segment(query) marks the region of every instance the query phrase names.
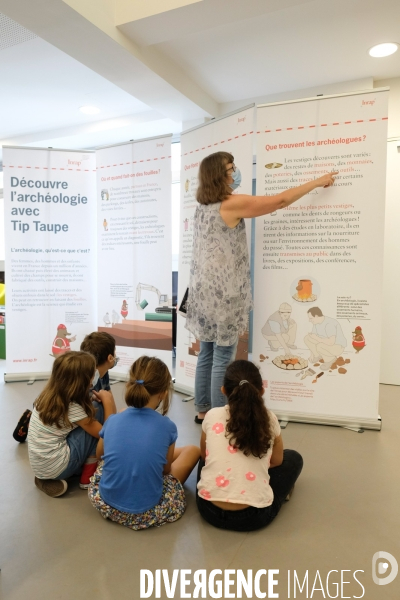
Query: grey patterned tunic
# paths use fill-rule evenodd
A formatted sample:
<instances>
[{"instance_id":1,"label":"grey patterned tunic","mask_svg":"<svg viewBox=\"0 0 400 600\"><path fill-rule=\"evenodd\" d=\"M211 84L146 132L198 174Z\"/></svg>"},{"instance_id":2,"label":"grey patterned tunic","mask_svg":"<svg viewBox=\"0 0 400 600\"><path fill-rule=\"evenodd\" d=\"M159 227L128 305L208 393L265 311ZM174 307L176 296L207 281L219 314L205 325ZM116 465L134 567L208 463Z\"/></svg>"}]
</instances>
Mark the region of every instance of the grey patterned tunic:
<instances>
[{"instance_id":1,"label":"grey patterned tunic","mask_svg":"<svg viewBox=\"0 0 400 600\"><path fill-rule=\"evenodd\" d=\"M235 228L227 227L220 214L221 202L209 205L198 205L194 219L194 229L193 250L190 273L189 296L187 311L186 327L199 341L214 342L221 346L233 345L241 334L247 329L249 313L253 306L251 294L250 271L245 225L243 218Z\"/></svg>"}]
</instances>

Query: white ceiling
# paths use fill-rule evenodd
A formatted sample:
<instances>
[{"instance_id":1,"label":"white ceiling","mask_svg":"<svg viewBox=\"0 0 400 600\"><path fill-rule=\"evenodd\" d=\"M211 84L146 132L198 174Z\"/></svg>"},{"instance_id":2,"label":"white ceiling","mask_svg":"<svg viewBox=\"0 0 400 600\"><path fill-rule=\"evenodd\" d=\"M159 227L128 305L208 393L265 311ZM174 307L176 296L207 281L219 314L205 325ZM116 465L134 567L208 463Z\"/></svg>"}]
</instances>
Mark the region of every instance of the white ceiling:
<instances>
[{"instance_id":1,"label":"white ceiling","mask_svg":"<svg viewBox=\"0 0 400 600\"><path fill-rule=\"evenodd\" d=\"M0 52L0 114L8 117L0 120L0 139L63 126L78 125L116 117L150 111L150 108L85 66L40 38L9 47ZM82 105L96 105L102 110L100 115L85 115L78 110Z\"/></svg>"},{"instance_id":2,"label":"white ceiling","mask_svg":"<svg viewBox=\"0 0 400 600\"><path fill-rule=\"evenodd\" d=\"M234 101L246 103L250 97L266 98L281 93L366 78L382 79L400 77L400 52L386 59L372 59L367 52L369 47L383 41L400 41L400 0L209 0L205 0L116 27L111 23L102 28L89 20L90 12L83 17L72 5L93 6L112 5L113 0L87 0L83 2L55 0L0 0L0 11L24 26L28 41L18 42L0 51L0 143L87 148L171 132L176 133L190 125L186 120L217 116L224 109L222 105ZM103 111L98 115L90 116L79 113L79 106L92 103Z\"/></svg>"},{"instance_id":3,"label":"white ceiling","mask_svg":"<svg viewBox=\"0 0 400 600\"><path fill-rule=\"evenodd\" d=\"M221 25L210 19L206 28L198 32L192 31L189 23L185 23L175 34L175 39L159 43L156 47L195 79L203 89L220 103L242 99L372 76L375 80L400 76L400 51L385 59L374 59L368 55L368 49L375 44L386 41L400 41L400 0L315 0L311 2L292 2L292 6L285 6L282 1L279 10L267 11L270 2L264 2L265 14ZM223 1L226 12L236 14L231 2ZM187 8L186 13L203 8L201 3ZM204 0L204 4L220 4L222 0ZM243 6L253 2L239 0Z\"/></svg>"}]
</instances>

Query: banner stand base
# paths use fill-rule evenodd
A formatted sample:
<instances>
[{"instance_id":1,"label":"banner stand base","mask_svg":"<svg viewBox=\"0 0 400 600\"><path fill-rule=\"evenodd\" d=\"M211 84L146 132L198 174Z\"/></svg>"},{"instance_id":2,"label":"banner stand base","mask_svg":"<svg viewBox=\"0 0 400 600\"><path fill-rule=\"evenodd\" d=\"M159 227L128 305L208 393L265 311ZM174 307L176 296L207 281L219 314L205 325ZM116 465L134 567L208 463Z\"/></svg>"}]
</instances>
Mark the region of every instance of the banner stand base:
<instances>
[{"instance_id":1,"label":"banner stand base","mask_svg":"<svg viewBox=\"0 0 400 600\"><path fill-rule=\"evenodd\" d=\"M192 400L193 399L194 401L194 388L180 384L175 382L174 385L174 391L181 393L187 396L189 396L189 398L182 399L183 402L187 402Z\"/></svg>"},{"instance_id":2,"label":"banner stand base","mask_svg":"<svg viewBox=\"0 0 400 600\"><path fill-rule=\"evenodd\" d=\"M28 385L32 385L36 381L43 380L47 380L50 378L51 372L39 372L35 373L29 372L31 373L4 373L4 379L5 383L18 382L24 382L26 381Z\"/></svg>"},{"instance_id":3,"label":"banner stand base","mask_svg":"<svg viewBox=\"0 0 400 600\"><path fill-rule=\"evenodd\" d=\"M351 417L342 417L327 415L320 415L316 414L312 415L308 415L300 413L288 413L272 410L277 417L281 427L281 429L285 429L289 422L320 425L324 425L340 427L361 433L366 429L380 431L382 427L382 421L379 414L375 419L371 418Z\"/></svg>"}]
</instances>

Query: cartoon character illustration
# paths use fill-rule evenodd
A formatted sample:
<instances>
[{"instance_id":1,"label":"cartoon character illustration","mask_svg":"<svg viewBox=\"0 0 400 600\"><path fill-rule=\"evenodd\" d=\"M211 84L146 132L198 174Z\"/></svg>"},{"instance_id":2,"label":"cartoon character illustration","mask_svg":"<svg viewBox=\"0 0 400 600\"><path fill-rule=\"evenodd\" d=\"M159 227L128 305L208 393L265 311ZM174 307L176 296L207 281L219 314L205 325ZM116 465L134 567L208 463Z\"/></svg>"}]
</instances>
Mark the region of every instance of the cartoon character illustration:
<instances>
[{"instance_id":1,"label":"cartoon character illustration","mask_svg":"<svg viewBox=\"0 0 400 600\"><path fill-rule=\"evenodd\" d=\"M268 342L270 348L273 352L278 351L279 348L283 348L287 355L291 355L291 349L295 349L298 347L295 344L297 329L297 324L291 317L292 309L291 305L287 303L282 303L279 307L278 311L274 312L267 320L261 331L264 337Z\"/></svg>"},{"instance_id":2,"label":"cartoon character illustration","mask_svg":"<svg viewBox=\"0 0 400 600\"><path fill-rule=\"evenodd\" d=\"M112 314L112 325L120 323L119 322L119 320L120 318L117 312L113 309Z\"/></svg>"},{"instance_id":3,"label":"cartoon character illustration","mask_svg":"<svg viewBox=\"0 0 400 600\"><path fill-rule=\"evenodd\" d=\"M189 191L189 187L190 183L188 179L185 182L185 192L187 193Z\"/></svg>"},{"instance_id":4,"label":"cartoon character illustration","mask_svg":"<svg viewBox=\"0 0 400 600\"><path fill-rule=\"evenodd\" d=\"M66 337L72 335L67 331L67 327L63 324L59 324L57 328L57 334L53 342L52 347L52 352L51 356L56 357L67 352L71 350L70 343L76 341L76 336L68 338Z\"/></svg>"},{"instance_id":5,"label":"cartoon character illustration","mask_svg":"<svg viewBox=\"0 0 400 600\"><path fill-rule=\"evenodd\" d=\"M101 189L101 197L102 201L108 201L109 199L109 193L107 189L103 189L102 191Z\"/></svg>"},{"instance_id":6,"label":"cartoon character illustration","mask_svg":"<svg viewBox=\"0 0 400 600\"><path fill-rule=\"evenodd\" d=\"M364 336L362 332L362 328L358 325L352 333L353 336L352 343L353 348L355 349L357 354L364 348L366 344Z\"/></svg>"},{"instance_id":7,"label":"cartoon character illustration","mask_svg":"<svg viewBox=\"0 0 400 600\"><path fill-rule=\"evenodd\" d=\"M189 221L187 217L183 222L184 222L184 230L185 232L188 231Z\"/></svg>"},{"instance_id":8,"label":"cartoon character illustration","mask_svg":"<svg viewBox=\"0 0 400 600\"><path fill-rule=\"evenodd\" d=\"M104 218L103 225L105 231L108 231L108 224L106 218Z\"/></svg>"},{"instance_id":9,"label":"cartoon character illustration","mask_svg":"<svg viewBox=\"0 0 400 600\"><path fill-rule=\"evenodd\" d=\"M309 320L313 325L311 333L305 336L304 341L310 352L309 362L313 364L323 359L322 370L329 370L338 357L342 354L344 349L348 344L338 321L330 317L324 316L320 308L316 307L312 307L307 312Z\"/></svg>"},{"instance_id":10,"label":"cartoon character illustration","mask_svg":"<svg viewBox=\"0 0 400 600\"><path fill-rule=\"evenodd\" d=\"M122 306L120 311L123 318L125 320L128 314L128 305L126 301L127 300L123 300Z\"/></svg>"},{"instance_id":11,"label":"cartoon character illustration","mask_svg":"<svg viewBox=\"0 0 400 600\"><path fill-rule=\"evenodd\" d=\"M109 318L109 314L107 311L103 318L103 321L106 327L110 326L111 325L110 316Z\"/></svg>"}]
</instances>

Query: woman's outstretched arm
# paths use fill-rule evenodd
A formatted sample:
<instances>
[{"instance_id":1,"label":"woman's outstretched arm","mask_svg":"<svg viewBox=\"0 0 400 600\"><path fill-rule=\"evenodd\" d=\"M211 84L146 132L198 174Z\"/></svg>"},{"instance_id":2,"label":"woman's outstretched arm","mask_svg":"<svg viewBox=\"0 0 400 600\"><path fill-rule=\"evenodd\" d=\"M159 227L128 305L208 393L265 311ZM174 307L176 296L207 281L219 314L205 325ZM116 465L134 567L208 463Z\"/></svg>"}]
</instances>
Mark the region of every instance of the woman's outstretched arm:
<instances>
[{"instance_id":1,"label":"woman's outstretched arm","mask_svg":"<svg viewBox=\"0 0 400 600\"><path fill-rule=\"evenodd\" d=\"M283 208L287 207L318 187L329 187L333 185L336 176L338 172L334 171L314 180L305 183L297 187L292 188L273 196L267 196L233 195L221 204L221 215L227 224L232 227L231 222L236 220L238 223L241 218L252 218L262 216Z\"/></svg>"}]
</instances>

